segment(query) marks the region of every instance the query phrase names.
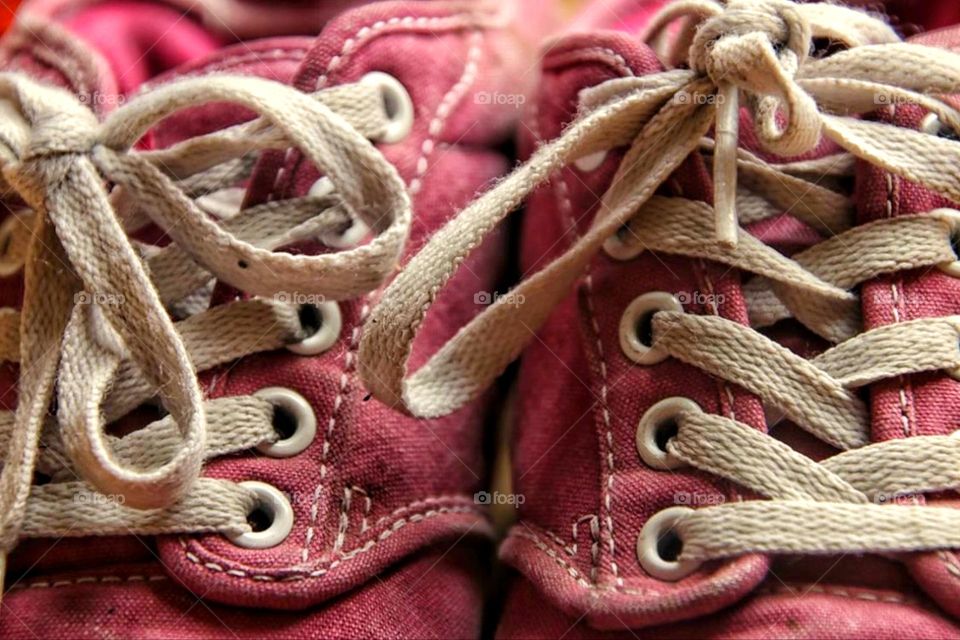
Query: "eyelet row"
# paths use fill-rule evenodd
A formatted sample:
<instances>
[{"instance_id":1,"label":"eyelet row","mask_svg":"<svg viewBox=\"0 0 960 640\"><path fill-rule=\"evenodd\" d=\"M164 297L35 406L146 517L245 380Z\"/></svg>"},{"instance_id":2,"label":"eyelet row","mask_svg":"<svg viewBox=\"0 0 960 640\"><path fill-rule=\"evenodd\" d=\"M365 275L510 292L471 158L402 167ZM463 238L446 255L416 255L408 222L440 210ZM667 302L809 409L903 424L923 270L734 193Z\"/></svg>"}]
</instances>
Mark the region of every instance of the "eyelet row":
<instances>
[{"instance_id":1,"label":"eyelet row","mask_svg":"<svg viewBox=\"0 0 960 640\"><path fill-rule=\"evenodd\" d=\"M677 530L677 524L695 511L687 506L674 506L659 511L644 524L636 540L636 555L641 566L651 577L666 581L677 581L693 573L702 565L701 561L681 560L683 541ZM673 457L667 450L667 443L675 432L677 414L703 410L689 398L671 397L657 402L646 411L639 421L636 432L636 448L642 460L653 469L670 470L684 466L683 462ZM652 314L663 309L682 311L681 304L668 294L656 292L641 295L629 305L620 322L620 343L625 354L639 364L653 364L665 358L665 354L643 340L647 331L643 329ZM626 260L634 257L640 252L630 249L617 234L604 244L605 249L614 259ZM960 233L960 212L950 209L941 209L934 212L951 221L951 245L960 245L954 238ZM938 134L941 128L939 120L934 114L928 114L921 128L928 133ZM952 277L960 277L960 259L938 265L941 270ZM949 372L955 377L960 378L960 371Z\"/></svg>"},{"instance_id":2,"label":"eyelet row","mask_svg":"<svg viewBox=\"0 0 960 640\"><path fill-rule=\"evenodd\" d=\"M274 429L284 437L274 442L265 442L257 447L258 451L271 458L286 458L294 456L306 450L314 440L317 432L317 420L311 404L300 394L285 387L266 387L252 394L265 400L274 406ZM286 495L274 486L258 481L245 481L238 484L253 491L257 497L257 504L247 518L255 520L259 514L267 524L261 529L235 535L227 536L232 543L242 548L263 549L274 547L284 541L292 530L294 517L292 506Z\"/></svg>"},{"instance_id":3,"label":"eyelet row","mask_svg":"<svg viewBox=\"0 0 960 640\"><path fill-rule=\"evenodd\" d=\"M636 540L636 554L641 567L650 575L660 580L675 581L687 576L700 567L700 562L678 559L682 550L682 540L674 529L678 519L694 511L687 507L676 506L667 508L657 513L646 522ZM701 407L687 397L670 397L653 404L640 419L636 432L636 446L641 459L650 467L660 470L671 470L685 466L684 462L676 458L667 451L667 443L676 434L678 415L687 412L702 412Z\"/></svg>"},{"instance_id":4,"label":"eyelet row","mask_svg":"<svg viewBox=\"0 0 960 640\"><path fill-rule=\"evenodd\" d=\"M642 529L636 541L636 552L639 563L646 572L657 579L675 581L687 576L699 567L700 563L677 559L682 549L682 543L674 528L678 519L693 510L686 507L672 507L661 511L649 519ZM653 404L639 420L635 435L636 449L643 462L655 470L672 470L686 465L667 451L667 443L677 433L677 417L682 413L703 411L694 401L683 397L670 397ZM652 333L650 326L654 314L661 310L684 312L683 306L675 296L666 292L648 292L634 299L621 317L619 332L621 349L628 358L640 365L653 365L667 358L668 354L651 343ZM610 243L615 253L625 259L628 252L620 250L625 246L617 237L617 243Z\"/></svg>"}]
</instances>

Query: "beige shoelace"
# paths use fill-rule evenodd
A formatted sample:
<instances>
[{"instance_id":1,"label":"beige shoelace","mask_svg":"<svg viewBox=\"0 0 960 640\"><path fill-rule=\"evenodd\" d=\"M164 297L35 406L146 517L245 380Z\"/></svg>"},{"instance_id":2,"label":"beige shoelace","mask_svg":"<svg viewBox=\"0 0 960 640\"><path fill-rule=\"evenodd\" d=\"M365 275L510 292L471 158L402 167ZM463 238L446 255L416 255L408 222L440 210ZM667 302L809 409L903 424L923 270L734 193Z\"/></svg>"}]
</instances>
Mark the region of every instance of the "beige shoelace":
<instances>
[{"instance_id":1,"label":"beige shoelace","mask_svg":"<svg viewBox=\"0 0 960 640\"><path fill-rule=\"evenodd\" d=\"M949 238L957 223L954 211L935 211L852 227L852 205L844 195L821 185L850 172L855 156L960 202L960 143L937 135L859 119L879 105L910 102L931 111L945 128L960 132L960 114L938 96L960 92L960 55L901 42L886 24L854 10L823 4L795 4L782 0L692 0L673 3L651 25L648 36L655 40L673 20L683 20L676 39L662 51L663 59L689 66L643 77L611 80L581 93L582 113L562 134L439 231L391 285L367 322L359 353L361 374L378 397L415 415L435 416L451 412L479 394L521 351L602 246L619 260L652 250L721 262L756 276L745 287L752 328L722 318L662 310L651 317L654 348L751 391L806 431L845 452L818 463L736 420L688 408L674 412L678 433L667 445L665 466L690 465L729 479L767 498L672 512L655 537L671 531L682 540L682 551L662 577L679 579L702 561L750 553L898 552L960 547L960 510L903 504L888 497L905 493L922 503L924 492L960 488L960 438L939 436L870 444L869 412L855 390L877 380L926 370L957 370L960 318L930 318L863 331L856 285L880 274L956 261ZM515 287L514 295L488 306L416 371L407 372L411 344L436 294L485 235L536 187L577 159L623 145L629 147L592 226L563 255ZM751 222L787 210L830 238L790 259L740 230L738 221ZM690 153L699 149L713 162L715 205L653 193ZM769 153L785 158L810 152L825 135L850 153L813 161L771 164L736 147L739 105L751 109L758 138ZM802 359L755 329L791 316L836 345L815 359ZM844 49L822 58L811 56L813 38L840 44Z\"/></svg>"},{"instance_id":2,"label":"beige shoelace","mask_svg":"<svg viewBox=\"0 0 960 640\"><path fill-rule=\"evenodd\" d=\"M11 224L6 261L25 259L23 309L0 312L0 359L20 362L17 412L0 412L0 447L7 452L0 477L0 550L4 559L19 537L210 532L238 535L252 530L246 519L258 500L248 488L228 481L198 477L204 460L277 440L272 403L259 396L243 396L204 401L195 373L258 352L280 348L309 338L297 300L337 301L370 292L394 271L408 233L412 212L402 179L372 144L390 123L378 88L359 82L306 95L282 84L254 78L219 76L174 81L136 97L101 122L71 94L15 74L0 74L0 187L27 203ZM220 205L218 217L200 208L204 200L226 202L245 183L260 152L297 147L325 176L323 194L272 201L246 209ZM137 151L130 147L155 124L182 109L213 102L235 103L256 112L255 120L154 151ZM344 231L357 219L374 233L371 242L342 252L308 256L273 251L279 247ZM125 437L106 436L105 425L156 398L169 415ZM139 243L127 235L149 222L158 225L173 242L162 248ZM209 308L213 282L221 281L256 296ZM35 468L52 478L47 484L33 484ZM185 319L173 322L168 309ZM48 412L56 394L56 414Z\"/></svg>"}]
</instances>

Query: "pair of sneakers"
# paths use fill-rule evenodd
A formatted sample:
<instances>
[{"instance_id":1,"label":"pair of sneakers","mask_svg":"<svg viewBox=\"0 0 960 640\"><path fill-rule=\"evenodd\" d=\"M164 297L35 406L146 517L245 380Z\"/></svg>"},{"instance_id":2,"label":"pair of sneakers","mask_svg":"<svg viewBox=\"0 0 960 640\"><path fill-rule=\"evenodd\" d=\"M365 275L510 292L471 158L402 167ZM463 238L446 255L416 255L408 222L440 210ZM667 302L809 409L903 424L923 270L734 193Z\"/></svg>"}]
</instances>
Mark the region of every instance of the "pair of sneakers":
<instances>
[{"instance_id":1,"label":"pair of sneakers","mask_svg":"<svg viewBox=\"0 0 960 640\"><path fill-rule=\"evenodd\" d=\"M934 31L907 41L876 15L834 5L758 0L596 3L536 53L528 44L552 27L554 15L539 3L413 2L299 4L247 1L179 3L40 1L28 3L2 42L0 149L6 213L2 228L3 468L0 485L4 585L0 624L4 637L478 637L485 599L502 605L486 631L501 637L960 637L960 512L953 508L960 455L952 410L960 401L960 269L952 244L960 199L960 116L950 95L960 93L956 30ZM505 414L513 483L489 486L483 431ZM490 504L517 514L498 552L510 572L490 587ZM492 383L519 356L513 391L507 398ZM511 170L506 143L516 129L523 163ZM514 250L522 277L515 289L503 289ZM521 228L500 222L525 204Z\"/></svg>"}]
</instances>

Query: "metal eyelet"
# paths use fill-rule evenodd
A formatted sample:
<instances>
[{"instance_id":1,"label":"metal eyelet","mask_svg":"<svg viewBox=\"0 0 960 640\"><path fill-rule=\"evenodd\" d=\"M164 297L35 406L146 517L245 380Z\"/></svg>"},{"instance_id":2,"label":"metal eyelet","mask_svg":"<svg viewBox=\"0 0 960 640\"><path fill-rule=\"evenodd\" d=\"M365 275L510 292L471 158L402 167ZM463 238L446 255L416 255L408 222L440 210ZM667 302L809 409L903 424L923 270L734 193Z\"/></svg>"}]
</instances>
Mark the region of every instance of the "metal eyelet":
<instances>
[{"instance_id":1,"label":"metal eyelet","mask_svg":"<svg viewBox=\"0 0 960 640\"><path fill-rule=\"evenodd\" d=\"M958 134L952 129L944 124L936 113L930 111L922 120L920 126L921 131L928 134L954 140L958 140Z\"/></svg>"},{"instance_id":2,"label":"metal eyelet","mask_svg":"<svg viewBox=\"0 0 960 640\"><path fill-rule=\"evenodd\" d=\"M393 76L383 72L376 71L368 73L361 78L360 83L372 85L380 89L386 112L390 120L386 130L378 141L385 143L395 143L404 139L411 131L413 126L415 113L412 99L403 84Z\"/></svg>"},{"instance_id":3,"label":"metal eyelet","mask_svg":"<svg viewBox=\"0 0 960 640\"><path fill-rule=\"evenodd\" d=\"M322 243L330 248L343 249L355 247L369 234L370 228L361 220L354 218L348 228L341 232L329 232L322 234L319 238ZM308 197L321 198L334 193L334 186L331 180L324 176L315 181L308 192Z\"/></svg>"},{"instance_id":4,"label":"metal eyelet","mask_svg":"<svg viewBox=\"0 0 960 640\"><path fill-rule=\"evenodd\" d=\"M960 234L960 212L954 209L943 208L932 211L930 214L946 220L951 226L950 233L950 241L952 246L956 244L954 238ZM951 277L960 278L960 257L956 260L942 263L937 265L939 269Z\"/></svg>"},{"instance_id":5,"label":"metal eyelet","mask_svg":"<svg viewBox=\"0 0 960 640\"><path fill-rule=\"evenodd\" d=\"M270 524L264 529L260 531L252 531L235 535L227 536L230 541L240 547L252 549L265 549L274 547L283 542L289 535L292 530L294 517L292 506L286 496L277 488L265 483L256 481L245 481L238 484L256 493L258 500L255 511L260 511L270 519Z\"/></svg>"},{"instance_id":6,"label":"metal eyelet","mask_svg":"<svg viewBox=\"0 0 960 640\"><path fill-rule=\"evenodd\" d=\"M642 365L649 365L657 363L667 358L668 354L655 346L644 343L644 337L639 334L646 332L645 328L655 312L665 310L670 311L683 312L682 304L670 293L662 292L649 292L638 297L629 304L621 318L619 329L620 346L626 356L635 362Z\"/></svg>"},{"instance_id":7,"label":"metal eyelet","mask_svg":"<svg viewBox=\"0 0 960 640\"><path fill-rule=\"evenodd\" d=\"M640 255L644 250L643 246L639 244L630 244L624 241L623 236L627 233L633 233L626 227L622 227L620 230L606 239L603 244L603 249L606 254L613 259L619 261L628 261L633 259Z\"/></svg>"},{"instance_id":8,"label":"metal eyelet","mask_svg":"<svg viewBox=\"0 0 960 640\"><path fill-rule=\"evenodd\" d=\"M268 387L255 392L254 396L262 398L275 406L274 418L275 424L278 417L286 415L292 422L293 429L291 434L275 442L264 442L256 448L265 455L276 458L286 458L299 454L308 448L315 438L317 429L317 419L312 407L303 396L289 389L281 387Z\"/></svg>"},{"instance_id":9,"label":"metal eyelet","mask_svg":"<svg viewBox=\"0 0 960 640\"><path fill-rule=\"evenodd\" d=\"M370 233L369 227L361 220L354 218L349 227L340 233L326 233L321 236L321 240L326 246L337 249L347 249L355 247L361 243Z\"/></svg>"},{"instance_id":10,"label":"metal eyelet","mask_svg":"<svg viewBox=\"0 0 960 640\"><path fill-rule=\"evenodd\" d=\"M701 566L702 562L678 559L681 554L683 543L675 529L677 523L683 518L694 512L692 508L678 506L667 508L657 513L646 522L637 538L636 547L637 558L642 568L653 577L665 581L677 581L691 574Z\"/></svg>"},{"instance_id":11,"label":"metal eyelet","mask_svg":"<svg viewBox=\"0 0 960 640\"><path fill-rule=\"evenodd\" d=\"M286 345L288 350L299 355L314 355L324 352L334 345L339 337L342 326L342 318L338 304L334 301L328 301L318 304L305 304L300 307L301 324L306 325L310 322L317 327L314 333L297 343Z\"/></svg>"},{"instance_id":12,"label":"metal eyelet","mask_svg":"<svg viewBox=\"0 0 960 640\"><path fill-rule=\"evenodd\" d=\"M670 397L655 403L642 416L638 423L635 437L637 451L645 463L653 469L666 470L687 466L684 462L671 455L666 449L666 442L675 435L676 419L679 414L685 412L702 412L700 406L692 400L682 397Z\"/></svg>"},{"instance_id":13,"label":"metal eyelet","mask_svg":"<svg viewBox=\"0 0 960 640\"><path fill-rule=\"evenodd\" d=\"M607 150L601 150L576 159L573 164L581 172L587 173L597 170L604 162L608 154Z\"/></svg>"}]
</instances>

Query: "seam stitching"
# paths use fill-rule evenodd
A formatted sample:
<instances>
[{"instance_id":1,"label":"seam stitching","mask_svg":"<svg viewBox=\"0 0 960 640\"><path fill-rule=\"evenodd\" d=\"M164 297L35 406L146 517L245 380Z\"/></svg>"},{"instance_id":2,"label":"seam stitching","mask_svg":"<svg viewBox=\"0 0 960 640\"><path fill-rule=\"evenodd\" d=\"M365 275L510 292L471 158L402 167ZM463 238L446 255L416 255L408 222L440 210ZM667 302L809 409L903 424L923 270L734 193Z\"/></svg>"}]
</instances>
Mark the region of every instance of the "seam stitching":
<instances>
[{"instance_id":1,"label":"seam stitching","mask_svg":"<svg viewBox=\"0 0 960 640\"><path fill-rule=\"evenodd\" d=\"M605 461L608 475L601 489L602 495L602 508L606 512L603 521L609 538L608 545L610 556L609 566L617 588L624 589L623 579L619 576L619 567L616 561L615 524L612 506L612 493L615 481L616 464L614 450L612 423L607 403L609 390L607 360L596 315L594 301L594 288L590 265L588 265L584 280L586 287L586 301L592 329L595 335L601 375L601 413L605 429L603 445L606 449ZM573 217L573 209L566 177L562 172L553 187L554 197L562 211L567 217L571 224L570 230L579 237L577 222ZM633 72L629 67L623 57L609 49L599 49L617 61L611 64L610 59L601 60L622 76L632 76ZM595 553L591 553L591 579L597 584L599 561L599 546ZM598 52L597 48L593 47L568 52L568 57L575 57L579 54ZM540 126L538 122L533 134L539 139ZM545 552L547 548L534 544ZM538 109L533 112L539 115Z\"/></svg>"},{"instance_id":2,"label":"seam stitching","mask_svg":"<svg viewBox=\"0 0 960 640\"><path fill-rule=\"evenodd\" d=\"M204 561L188 549L186 541L182 536L178 539L186 557L190 562L209 571L221 573L235 577L249 579L262 582L289 582L324 576L346 562L371 550L408 525L420 523L435 517L446 514L471 514L482 516L483 511L475 506L441 506L434 508L415 512L395 520L375 537L359 547L342 553L340 558L333 560L324 568L312 570L296 569L292 571L279 569L283 576L253 573L245 570L233 569L225 569L222 565L212 562Z\"/></svg>"},{"instance_id":3,"label":"seam stitching","mask_svg":"<svg viewBox=\"0 0 960 640\"><path fill-rule=\"evenodd\" d=\"M112 584L136 582L153 582L166 581L168 577L162 574L149 575L145 574L134 574L125 576L108 575L104 576L86 576L75 578L55 580L41 580L29 582L20 582L10 586L10 590L42 588L54 588L86 584Z\"/></svg>"},{"instance_id":4,"label":"seam stitching","mask_svg":"<svg viewBox=\"0 0 960 640\"><path fill-rule=\"evenodd\" d=\"M422 179L429 167L429 158L435 149L436 140L442 132L447 120L454 109L461 101L476 80L479 66L478 62L481 55L481 43L483 39L481 32L476 30L471 34L467 58L460 78L447 92L442 99L428 127L428 135L421 145L420 155L415 166L415 176L408 185L408 190L411 195L417 194L422 187Z\"/></svg>"},{"instance_id":5,"label":"seam stitching","mask_svg":"<svg viewBox=\"0 0 960 640\"><path fill-rule=\"evenodd\" d=\"M619 73L624 76L633 76L634 73L624 57L612 49L607 47L586 47L556 54L555 57L559 58L568 57L576 59L579 54L588 54L587 57L581 57L576 61L581 62L589 60L596 62L603 63L614 68ZM597 54L596 58L591 60L589 54Z\"/></svg>"},{"instance_id":6,"label":"seam stitching","mask_svg":"<svg viewBox=\"0 0 960 640\"><path fill-rule=\"evenodd\" d=\"M604 425L604 446L606 450L604 457L608 474L602 488L602 507L605 512L604 522L609 536L608 546L611 554L610 569L618 585L622 585L615 554L614 525L611 496L616 468L613 443L612 422L607 404L609 391L608 380L608 366L599 324L596 315L594 300L594 285L590 266L588 265L584 281L586 288L586 300L591 329L594 335L601 377L601 414ZM576 236L580 237L573 211L568 184L565 175L561 174L559 178L554 184L554 194L559 203L560 210L570 223L570 229ZM596 584L599 562L599 554L591 554L591 580Z\"/></svg>"}]
</instances>

